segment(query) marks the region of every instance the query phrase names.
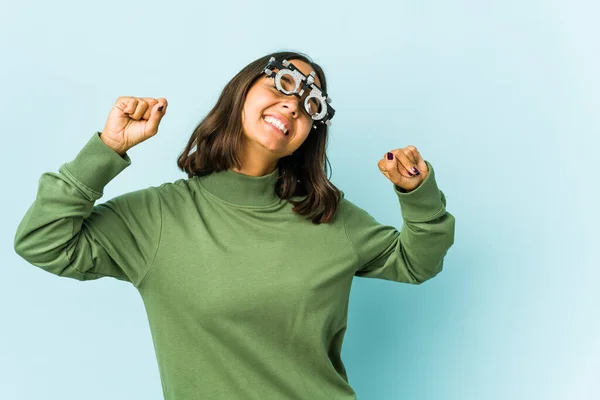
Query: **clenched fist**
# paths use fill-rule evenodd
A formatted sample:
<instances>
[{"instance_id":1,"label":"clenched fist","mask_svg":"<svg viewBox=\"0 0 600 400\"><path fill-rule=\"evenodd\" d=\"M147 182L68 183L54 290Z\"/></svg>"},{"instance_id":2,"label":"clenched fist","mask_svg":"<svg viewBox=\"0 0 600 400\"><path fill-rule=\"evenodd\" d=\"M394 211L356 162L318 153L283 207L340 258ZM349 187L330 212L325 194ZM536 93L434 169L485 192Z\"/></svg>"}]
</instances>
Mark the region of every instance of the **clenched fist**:
<instances>
[{"instance_id":1,"label":"clenched fist","mask_svg":"<svg viewBox=\"0 0 600 400\"><path fill-rule=\"evenodd\" d=\"M378 167L381 173L397 186L407 192L411 191L418 187L425 179L429 173L427 165L422 157L416 147L411 145L403 148L393 150L385 155L378 163Z\"/></svg>"},{"instance_id":2,"label":"clenched fist","mask_svg":"<svg viewBox=\"0 0 600 400\"><path fill-rule=\"evenodd\" d=\"M110 112L103 130L100 137L105 144L122 156L131 148L136 145L155 135L158 131L158 127L163 116L165 115L168 104L166 99L162 98L148 98L126 97L123 96L118 98L114 106Z\"/></svg>"}]
</instances>

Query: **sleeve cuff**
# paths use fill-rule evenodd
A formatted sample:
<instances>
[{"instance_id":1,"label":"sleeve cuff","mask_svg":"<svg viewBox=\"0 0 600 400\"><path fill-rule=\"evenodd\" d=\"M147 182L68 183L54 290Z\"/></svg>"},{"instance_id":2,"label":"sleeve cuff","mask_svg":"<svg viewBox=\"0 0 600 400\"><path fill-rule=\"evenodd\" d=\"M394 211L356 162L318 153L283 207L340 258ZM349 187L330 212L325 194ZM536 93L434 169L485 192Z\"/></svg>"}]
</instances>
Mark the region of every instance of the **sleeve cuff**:
<instances>
[{"instance_id":1,"label":"sleeve cuff","mask_svg":"<svg viewBox=\"0 0 600 400\"><path fill-rule=\"evenodd\" d=\"M101 132L95 132L73 160L62 165L59 169L60 173L64 170L88 188L100 194L102 194L104 188L110 181L131 164L131 160L126 152L123 156L121 156L105 144L100 138Z\"/></svg>"},{"instance_id":2,"label":"sleeve cuff","mask_svg":"<svg viewBox=\"0 0 600 400\"><path fill-rule=\"evenodd\" d=\"M410 192L406 192L394 184L394 190L398 197L400 203L403 219L412 222L425 222L436 218L444 214L445 210L445 205L444 196L438 187L435 178L434 170L431 164L425 160L429 170L428 177L416 188Z\"/></svg>"}]
</instances>

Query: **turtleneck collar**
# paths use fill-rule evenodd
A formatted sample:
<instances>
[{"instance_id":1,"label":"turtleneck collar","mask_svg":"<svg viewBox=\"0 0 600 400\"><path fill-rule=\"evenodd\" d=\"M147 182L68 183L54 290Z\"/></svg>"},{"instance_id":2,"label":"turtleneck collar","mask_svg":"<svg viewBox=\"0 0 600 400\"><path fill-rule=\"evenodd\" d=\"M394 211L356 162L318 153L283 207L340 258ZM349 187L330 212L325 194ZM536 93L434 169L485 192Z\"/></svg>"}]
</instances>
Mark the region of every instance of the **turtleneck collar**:
<instances>
[{"instance_id":1,"label":"turtleneck collar","mask_svg":"<svg viewBox=\"0 0 600 400\"><path fill-rule=\"evenodd\" d=\"M213 173L200 177L196 177L201 186L217 197L224 201L237 205L246 206L269 206L278 203L280 199L275 192L275 188L279 175L279 168L277 167L272 173L262 176L252 176L243 174L229 169Z\"/></svg>"}]
</instances>

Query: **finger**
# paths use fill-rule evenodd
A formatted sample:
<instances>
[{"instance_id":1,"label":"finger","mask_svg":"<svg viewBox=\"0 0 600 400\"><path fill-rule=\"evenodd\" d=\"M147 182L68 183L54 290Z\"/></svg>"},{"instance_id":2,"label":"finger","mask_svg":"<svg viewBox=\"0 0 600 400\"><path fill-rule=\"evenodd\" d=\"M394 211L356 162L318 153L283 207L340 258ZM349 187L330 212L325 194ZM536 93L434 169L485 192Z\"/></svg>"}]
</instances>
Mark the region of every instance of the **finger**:
<instances>
[{"instance_id":1,"label":"finger","mask_svg":"<svg viewBox=\"0 0 600 400\"><path fill-rule=\"evenodd\" d=\"M385 165L386 170L390 176L391 179L397 181L401 180L401 178L410 178L414 176L409 173L396 156L397 150L392 150L394 151L388 153L384 156L386 160ZM389 157L390 153L392 155L392 159L390 161Z\"/></svg>"},{"instance_id":2,"label":"finger","mask_svg":"<svg viewBox=\"0 0 600 400\"><path fill-rule=\"evenodd\" d=\"M154 98L142 98L148 105L148 107L142 117L144 120L148 120L150 118L152 109L158 102L158 100Z\"/></svg>"},{"instance_id":3,"label":"finger","mask_svg":"<svg viewBox=\"0 0 600 400\"><path fill-rule=\"evenodd\" d=\"M417 174L413 169L413 164L405 153L403 149L394 150L394 154L398 161L398 166L399 170L405 173L404 176L411 178Z\"/></svg>"},{"instance_id":4,"label":"finger","mask_svg":"<svg viewBox=\"0 0 600 400\"><path fill-rule=\"evenodd\" d=\"M413 168L420 173L428 171L427 165L421 156L418 150L415 146L408 146L405 148L405 152L413 164Z\"/></svg>"},{"instance_id":5,"label":"finger","mask_svg":"<svg viewBox=\"0 0 600 400\"><path fill-rule=\"evenodd\" d=\"M386 178L390 179L390 177L386 169L385 168L385 160L381 159L378 163L378 167L380 171Z\"/></svg>"},{"instance_id":6,"label":"finger","mask_svg":"<svg viewBox=\"0 0 600 400\"><path fill-rule=\"evenodd\" d=\"M413 145L413 153L415 157L415 161L418 169L420 171L428 171L428 169L427 165L421 155L419 151Z\"/></svg>"},{"instance_id":7,"label":"finger","mask_svg":"<svg viewBox=\"0 0 600 400\"><path fill-rule=\"evenodd\" d=\"M417 154L417 150L415 146L409 145L404 148L403 151L412 163L413 163L415 167L417 163L418 162L416 152Z\"/></svg>"},{"instance_id":8,"label":"finger","mask_svg":"<svg viewBox=\"0 0 600 400\"><path fill-rule=\"evenodd\" d=\"M414 174L418 174L417 175L420 173L420 169L418 161L418 153L416 147L411 145L412 146L406 146L403 150L402 148L402 153L403 153L410 164L406 167Z\"/></svg>"},{"instance_id":9,"label":"finger","mask_svg":"<svg viewBox=\"0 0 600 400\"><path fill-rule=\"evenodd\" d=\"M389 180L390 177L388 171L387 173L386 164L386 160L385 158L381 158L378 163L378 167L381 173L385 175Z\"/></svg>"},{"instance_id":10,"label":"finger","mask_svg":"<svg viewBox=\"0 0 600 400\"><path fill-rule=\"evenodd\" d=\"M134 97L131 97L123 96L118 98L115 104L115 107L121 111L124 114L128 116L134 112L136 108L139 100Z\"/></svg>"},{"instance_id":11,"label":"finger","mask_svg":"<svg viewBox=\"0 0 600 400\"><path fill-rule=\"evenodd\" d=\"M148 108L148 103L144 100L140 98L138 98L138 103L134 112L130 117L131 119L135 120L139 120L143 117L145 113Z\"/></svg>"}]
</instances>

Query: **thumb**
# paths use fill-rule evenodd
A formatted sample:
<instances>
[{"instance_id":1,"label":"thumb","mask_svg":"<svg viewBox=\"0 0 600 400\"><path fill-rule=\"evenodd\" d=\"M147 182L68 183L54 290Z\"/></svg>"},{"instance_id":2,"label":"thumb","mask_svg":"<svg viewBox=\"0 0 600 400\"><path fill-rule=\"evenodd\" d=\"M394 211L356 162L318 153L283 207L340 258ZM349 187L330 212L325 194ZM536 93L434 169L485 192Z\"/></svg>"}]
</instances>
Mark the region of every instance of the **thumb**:
<instances>
[{"instance_id":1,"label":"thumb","mask_svg":"<svg viewBox=\"0 0 600 400\"><path fill-rule=\"evenodd\" d=\"M391 181L398 185L400 183L404 182L405 178L400 172L398 166L399 161L392 152L388 152L385 156L385 161L384 166L386 174Z\"/></svg>"},{"instance_id":2,"label":"thumb","mask_svg":"<svg viewBox=\"0 0 600 400\"><path fill-rule=\"evenodd\" d=\"M162 119L166 113L166 110L168 106L166 99L159 99L158 103L154 105L151 111L151 114L146 125L148 130L154 132L158 132L158 127Z\"/></svg>"}]
</instances>

